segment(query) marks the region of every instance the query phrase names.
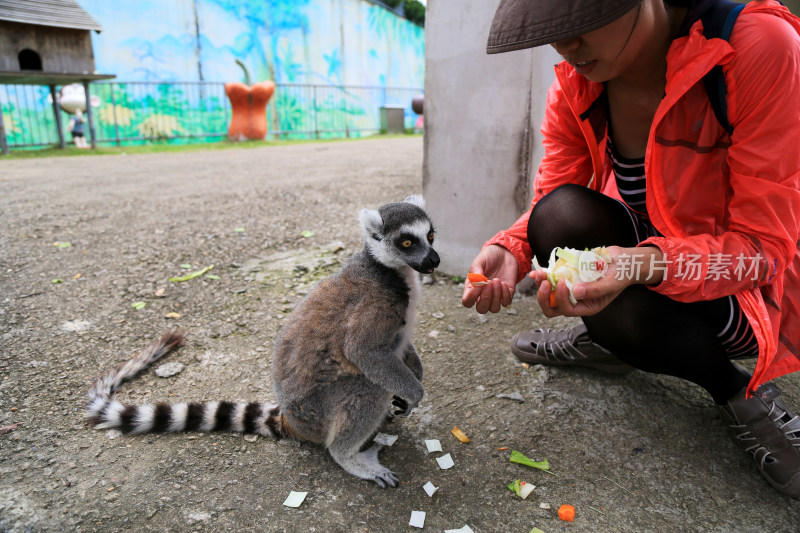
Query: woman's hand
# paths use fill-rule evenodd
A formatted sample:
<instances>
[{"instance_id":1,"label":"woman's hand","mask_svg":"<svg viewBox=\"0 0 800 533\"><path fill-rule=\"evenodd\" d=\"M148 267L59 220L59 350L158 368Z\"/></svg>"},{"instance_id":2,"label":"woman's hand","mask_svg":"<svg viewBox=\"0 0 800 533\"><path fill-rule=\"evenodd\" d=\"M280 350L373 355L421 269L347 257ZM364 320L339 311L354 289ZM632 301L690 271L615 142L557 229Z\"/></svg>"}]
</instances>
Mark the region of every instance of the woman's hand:
<instances>
[{"instance_id":1,"label":"woman's hand","mask_svg":"<svg viewBox=\"0 0 800 533\"><path fill-rule=\"evenodd\" d=\"M556 307L551 307L550 302L551 286L543 270L535 271L528 275L537 282L537 299L545 316L552 317L561 315L568 316L590 316L598 313L604 309L624 290L633 284L658 284L663 278L663 271L657 267L663 263L663 255L660 249L648 246L631 248L607 247L612 259L604 276L596 281L576 283L573 288L573 294L578 303L574 305L570 301L568 288L563 280L559 281L555 291Z\"/></svg>"},{"instance_id":2,"label":"woman's hand","mask_svg":"<svg viewBox=\"0 0 800 533\"><path fill-rule=\"evenodd\" d=\"M510 306L513 296L519 269L515 256L509 250L497 245L492 245L483 249L471 264L469 272L482 274L489 278L489 282L485 285L476 288L466 279L461 304L470 309L474 304L478 313L483 314L489 311L495 313L499 312L502 306Z\"/></svg>"}]
</instances>

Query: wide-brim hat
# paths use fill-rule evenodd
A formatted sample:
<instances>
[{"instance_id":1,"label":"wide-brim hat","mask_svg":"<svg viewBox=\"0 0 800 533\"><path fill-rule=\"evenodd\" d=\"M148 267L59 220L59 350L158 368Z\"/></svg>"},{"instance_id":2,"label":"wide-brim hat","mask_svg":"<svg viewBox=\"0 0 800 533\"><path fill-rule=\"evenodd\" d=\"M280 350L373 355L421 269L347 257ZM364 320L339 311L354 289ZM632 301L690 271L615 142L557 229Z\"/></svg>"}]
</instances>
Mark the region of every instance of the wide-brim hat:
<instances>
[{"instance_id":1,"label":"wide-brim hat","mask_svg":"<svg viewBox=\"0 0 800 533\"><path fill-rule=\"evenodd\" d=\"M492 54L534 47L577 36L602 27L619 18L639 4L643 0L501 0L492 22L487 45L487 53Z\"/></svg>"}]
</instances>

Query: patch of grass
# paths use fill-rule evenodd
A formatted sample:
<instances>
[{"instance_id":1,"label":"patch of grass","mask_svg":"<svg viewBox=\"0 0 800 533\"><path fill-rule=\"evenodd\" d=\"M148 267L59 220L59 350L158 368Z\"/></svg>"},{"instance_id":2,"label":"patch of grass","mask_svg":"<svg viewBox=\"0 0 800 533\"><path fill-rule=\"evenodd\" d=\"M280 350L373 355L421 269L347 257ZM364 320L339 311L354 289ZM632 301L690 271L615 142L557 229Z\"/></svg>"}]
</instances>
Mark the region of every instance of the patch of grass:
<instances>
[{"instance_id":1,"label":"patch of grass","mask_svg":"<svg viewBox=\"0 0 800 533\"><path fill-rule=\"evenodd\" d=\"M236 142L225 140L214 142L204 142L189 144L175 144L153 143L139 145L119 146L109 145L105 143L100 144L97 149L79 149L70 145L63 149L57 147L36 149L12 149L8 155L0 156L0 160L79 156L161 153L166 152L170 153L230 149L234 148L243 149L294 145L298 144L366 141L377 139L397 138L412 136L421 136L421 134L397 134L395 135L379 135L357 138L342 138L318 140L276 140L264 141L252 140Z\"/></svg>"}]
</instances>

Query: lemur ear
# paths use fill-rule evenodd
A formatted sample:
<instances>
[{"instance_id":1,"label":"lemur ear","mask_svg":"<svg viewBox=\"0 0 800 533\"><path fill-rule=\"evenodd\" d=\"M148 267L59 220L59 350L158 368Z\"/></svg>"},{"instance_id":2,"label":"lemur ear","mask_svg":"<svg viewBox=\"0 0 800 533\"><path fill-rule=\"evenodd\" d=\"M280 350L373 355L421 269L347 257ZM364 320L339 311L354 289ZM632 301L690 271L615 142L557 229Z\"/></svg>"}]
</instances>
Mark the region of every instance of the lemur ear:
<instances>
[{"instance_id":1,"label":"lemur ear","mask_svg":"<svg viewBox=\"0 0 800 533\"><path fill-rule=\"evenodd\" d=\"M377 210L362 209L358 218L365 236L371 236L375 238L381 238L383 231L383 221L380 214Z\"/></svg>"},{"instance_id":2,"label":"lemur ear","mask_svg":"<svg viewBox=\"0 0 800 533\"><path fill-rule=\"evenodd\" d=\"M424 210L425 207L425 203L423 197L420 195L413 195L405 199L405 202L407 202L417 206Z\"/></svg>"}]
</instances>

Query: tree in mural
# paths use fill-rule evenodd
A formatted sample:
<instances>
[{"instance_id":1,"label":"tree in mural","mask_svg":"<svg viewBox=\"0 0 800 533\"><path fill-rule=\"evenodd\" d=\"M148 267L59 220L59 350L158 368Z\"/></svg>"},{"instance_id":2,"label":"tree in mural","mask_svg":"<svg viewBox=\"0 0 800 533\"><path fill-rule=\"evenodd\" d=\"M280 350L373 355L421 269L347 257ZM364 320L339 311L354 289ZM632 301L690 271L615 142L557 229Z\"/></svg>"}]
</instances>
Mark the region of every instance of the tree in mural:
<instances>
[{"instance_id":1,"label":"tree in mural","mask_svg":"<svg viewBox=\"0 0 800 533\"><path fill-rule=\"evenodd\" d=\"M257 2L251 2L244 0L206 0L224 9L228 13L236 17L246 25L247 33L238 36L235 49L239 59L243 61L252 58L249 62L254 73L254 81L271 80L277 83L293 82L302 68L294 59L294 49L290 46L280 48L279 38L287 32L298 30L303 33L305 43L310 23L304 9L309 5L310 0L265 0ZM273 128L280 129L280 118L274 110Z\"/></svg>"},{"instance_id":2,"label":"tree in mural","mask_svg":"<svg viewBox=\"0 0 800 533\"><path fill-rule=\"evenodd\" d=\"M391 85L391 79L394 66L395 53L393 49L394 40L407 46L411 43L418 43L424 47L424 39L415 39L415 34L425 31L419 27L378 6L370 6L368 16L369 28L374 34L373 42L385 42L386 46L385 56L386 60L386 75L382 81L382 85ZM424 57L424 50L419 50L418 54Z\"/></svg>"}]
</instances>

